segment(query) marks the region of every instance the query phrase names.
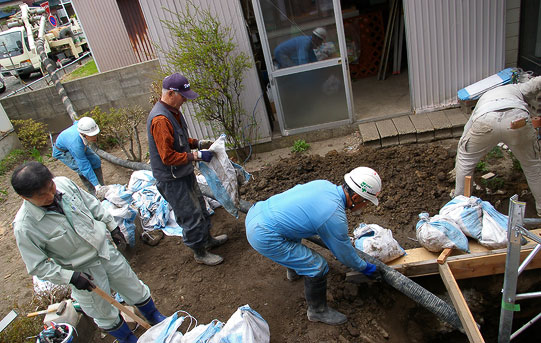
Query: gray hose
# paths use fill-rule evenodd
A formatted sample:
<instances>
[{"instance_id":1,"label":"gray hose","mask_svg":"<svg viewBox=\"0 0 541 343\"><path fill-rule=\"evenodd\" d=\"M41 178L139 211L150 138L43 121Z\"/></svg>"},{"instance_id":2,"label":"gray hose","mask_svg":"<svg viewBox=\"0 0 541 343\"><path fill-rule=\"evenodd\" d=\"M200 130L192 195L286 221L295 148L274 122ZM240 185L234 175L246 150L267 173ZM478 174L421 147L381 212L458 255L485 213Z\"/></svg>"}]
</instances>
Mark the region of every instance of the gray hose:
<instances>
[{"instance_id":1,"label":"gray hose","mask_svg":"<svg viewBox=\"0 0 541 343\"><path fill-rule=\"evenodd\" d=\"M385 282L427 309L436 315L440 319L457 329L463 332L463 327L459 317L455 309L444 301L407 277L373 257L363 252L355 249L360 258L377 266L380 271ZM306 239L324 248L328 249L324 242L318 237L312 237Z\"/></svg>"}]
</instances>

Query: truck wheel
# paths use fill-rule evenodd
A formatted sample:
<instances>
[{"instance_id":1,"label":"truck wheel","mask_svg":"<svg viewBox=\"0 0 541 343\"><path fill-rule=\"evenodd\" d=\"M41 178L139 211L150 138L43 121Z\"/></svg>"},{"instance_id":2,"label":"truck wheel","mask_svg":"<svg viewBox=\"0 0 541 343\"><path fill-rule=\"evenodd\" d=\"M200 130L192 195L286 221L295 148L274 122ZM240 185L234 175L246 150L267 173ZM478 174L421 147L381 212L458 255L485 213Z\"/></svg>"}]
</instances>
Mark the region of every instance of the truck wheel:
<instances>
[{"instance_id":1,"label":"truck wheel","mask_svg":"<svg viewBox=\"0 0 541 343\"><path fill-rule=\"evenodd\" d=\"M26 80L30 78L31 73L26 73L24 74L19 74L19 76L22 80Z\"/></svg>"},{"instance_id":2,"label":"truck wheel","mask_svg":"<svg viewBox=\"0 0 541 343\"><path fill-rule=\"evenodd\" d=\"M1 93L5 92L6 88L6 85L4 84L3 83L0 87L0 93Z\"/></svg>"},{"instance_id":3,"label":"truck wheel","mask_svg":"<svg viewBox=\"0 0 541 343\"><path fill-rule=\"evenodd\" d=\"M66 28L61 29L59 33L59 39L61 39L69 37L73 37L73 33L70 28L66 27Z\"/></svg>"}]
</instances>

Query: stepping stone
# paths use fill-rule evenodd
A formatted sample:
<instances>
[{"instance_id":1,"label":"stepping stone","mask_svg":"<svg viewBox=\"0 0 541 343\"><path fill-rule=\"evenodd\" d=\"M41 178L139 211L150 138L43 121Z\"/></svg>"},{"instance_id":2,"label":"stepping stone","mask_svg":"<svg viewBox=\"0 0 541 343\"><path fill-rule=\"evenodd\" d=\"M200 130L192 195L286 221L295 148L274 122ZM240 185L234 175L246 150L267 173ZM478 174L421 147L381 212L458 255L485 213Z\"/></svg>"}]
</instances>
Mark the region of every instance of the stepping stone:
<instances>
[{"instance_id":1,"label":"stepping stone","mask_svg":"<svg viewBox=\"0 0 541 343\"><path fill-rule=\"evenodd\" d=\"M387 120L377 121L376 124L381 140L381 146L384 147L391 146L399 144L398 132L392 120L388 119Z\"/></svg>"},{"instance_id":2,"label":"stepping stone","mask_svg":"<svg viewBox=\"0 0 541 343\"><path fill-rule=\"evenodd\" d=\"M428 142L433 141L435 137L434 132L434 128L431 122L428 118L427 114L423 113L419 113L421 114L416 114L408 116L415 128L417 138L417 142Z\"/></svg>"},{"instance_id":3,"label":"stepping stone","mask_svg":"<svg viewBox=\"0 0 541 343\"><path fill-rule=\"evenodd\" d=\"M463 132L464 126L467 122L469 118L469 115L465 115L460 109L456 108L454 109L446 110L445 113L448 119L451 124L452 133L453 137L457 138L461 137Z\"/></svg>"},{"instance_id":4,"label":"stepping stone","mask_svg":"<svg viewBox=\"0 0 541 343\"><path fill-rule=\"evenodd\" d=\"M365 123L359 124L359 130L364 145L374 147L381 147L380 136L377 128L375 122L369 122Z\"/></svg>"},{"instance_id":5,"label":"stepping stone","mask_svg":"<svg viewBox=\"0 0 541 343\"><path fill-rule=\"evenodd\" d=\"M435 140L451 138L453 137L452 132L452 126L450 122L445 114L445 111L436 111L438 112L433 112L426 114L434 127Z\"/></svg>"},{"instance_id":6,"label":"stepping stone","mask_svg":"<svg viewBox=\"0 0 541 343\"><path fill-rule=\"evenodd\" d=\"M399 144L403 144L414 143L417 141L416 132L415 128L409 117L410 116L401 116L393 119L392 120L398 132Z\"/></svg>"}]
</instances>

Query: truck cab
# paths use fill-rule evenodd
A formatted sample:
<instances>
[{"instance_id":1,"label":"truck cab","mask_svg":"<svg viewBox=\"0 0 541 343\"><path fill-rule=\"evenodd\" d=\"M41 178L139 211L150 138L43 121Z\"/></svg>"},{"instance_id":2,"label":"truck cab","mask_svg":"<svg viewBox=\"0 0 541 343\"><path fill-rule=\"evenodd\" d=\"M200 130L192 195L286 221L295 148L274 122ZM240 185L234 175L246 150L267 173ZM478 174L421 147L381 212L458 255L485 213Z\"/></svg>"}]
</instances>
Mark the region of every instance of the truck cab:
<instances>
[{"instance_id":1,"label":"truck cab","mask_svg":"<svg viewBox=\"0 0 541 343\"><path fill-rule=\"evenodd\" d=\"M1 73L5 76L18 74L23 79L27 79L31 73L41 71L40 67L41 65L39 55L30 50L26 30L22 27L15 27L0 33L0 59ZM45 44L45 50L50 52L50 48Z\"/></svg>"}]
</instances>

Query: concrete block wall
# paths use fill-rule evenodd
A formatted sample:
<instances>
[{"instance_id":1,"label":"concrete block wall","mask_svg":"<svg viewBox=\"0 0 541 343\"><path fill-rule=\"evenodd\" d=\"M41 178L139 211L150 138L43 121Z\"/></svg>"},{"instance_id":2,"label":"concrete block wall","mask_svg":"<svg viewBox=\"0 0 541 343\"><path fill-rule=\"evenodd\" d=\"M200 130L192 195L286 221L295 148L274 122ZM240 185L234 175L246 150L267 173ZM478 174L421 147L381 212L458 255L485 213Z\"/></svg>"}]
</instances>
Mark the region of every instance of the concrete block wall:
<instances>
[{"instance_id":1,"label":"concrete block wall","mask_svg":"<svg viewBox=\"0 0 541 343\"><path fill-rule=\"evenodd\" d=\"M158 59L113 70L64 83L66 91L78 115L82 114L98 106L105 111L112 107L124 107L134 105L142 106L146 110L150 110L151 106L148 100L150 95L150 83L155 80L159 66ZM50 131L54 133L58 133L67 127L71 125L71 120L54 86L17 95L0 100L10 120L19 119L33 119L47 124Z\"/></svg>"},{"instance_id":2,"label":"concrete block wall","mask_svg":"<svg viewBox=\"0 0 541 343\"><path fill-rule=\"evenodd\" d=\"M518 59L519 40L520 22L520 0L506 0L506 20L505 33L506 37L505 46L505 67L516 67Z\"/></svg>"}]
</instances>

